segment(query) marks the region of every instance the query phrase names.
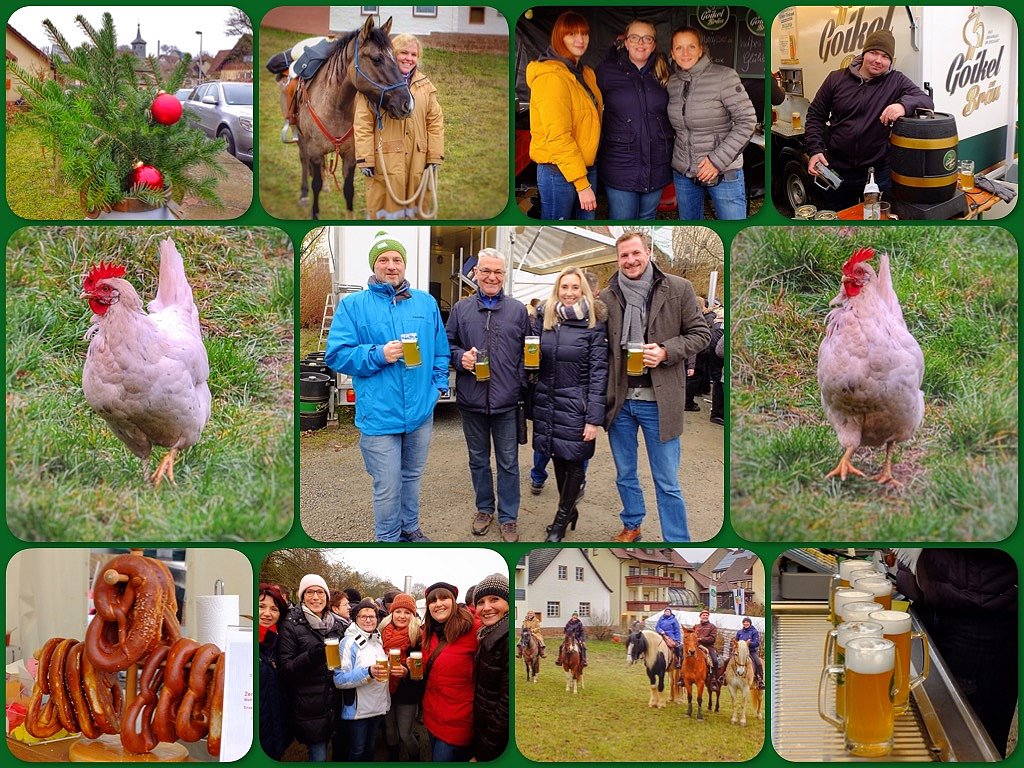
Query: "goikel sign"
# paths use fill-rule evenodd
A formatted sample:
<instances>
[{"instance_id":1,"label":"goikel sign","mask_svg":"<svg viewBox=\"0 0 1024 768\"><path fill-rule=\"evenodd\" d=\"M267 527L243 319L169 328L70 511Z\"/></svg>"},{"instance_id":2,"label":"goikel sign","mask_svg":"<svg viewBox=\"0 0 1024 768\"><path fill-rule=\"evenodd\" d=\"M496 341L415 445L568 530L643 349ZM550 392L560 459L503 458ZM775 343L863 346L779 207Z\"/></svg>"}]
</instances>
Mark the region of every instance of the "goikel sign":
<instances>
[{"instance_id":1,"label":"goikel sign","mask_svg":"<svg viewBox=\"0 0 1024 768\"><path fill-rule=\"evenodd\" d=\"M860 7L852 16L848 16L845 6L841 6L835 18L831 18L826 22L819 39L818 54L821 61L825 63L834 58L840 58L849 54L861 54L867 36L880 29L891 30L895 6L890 6L885 10L885 14L865 19L867 7Z\"/></svg>"},{"instance_id":2,"label":"goikel sign","mask_svg":"<svg viewBox=\"0 0 1024 768\"><path fill-rule=\"evenodd\" d=\"M715 31L722 29L728 21L730 17L730 10L728 6L698 6L697 11L697 20L699 24L704 30Z\"/></svg>"},{"instance_id":3,"label":"goikel sign","mask_svg":"<svg viewBox=\"0 0 1024 768\"><path fill-rule=\"evenodd\" d=\"M997 82L1005 50L998 33L994 33L986 40L986 30L979 11L973 9L963 27L962 38L965 48L954 56L947 71L945 89L950 96L957 97L962 91L964 100L962 114L965 118L988 104L996 102L1001 94L1001 87Z\"/></svg>"}]
</instances>

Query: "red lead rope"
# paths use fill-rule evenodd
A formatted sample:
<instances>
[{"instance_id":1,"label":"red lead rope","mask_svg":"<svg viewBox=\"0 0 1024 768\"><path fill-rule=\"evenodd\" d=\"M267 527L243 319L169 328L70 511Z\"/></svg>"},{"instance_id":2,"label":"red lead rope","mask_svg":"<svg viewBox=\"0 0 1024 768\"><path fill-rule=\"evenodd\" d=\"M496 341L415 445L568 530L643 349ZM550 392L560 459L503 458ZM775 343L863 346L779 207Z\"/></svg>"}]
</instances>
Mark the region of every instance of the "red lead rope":
<instances>
[{"instance_id":1,"label":"red lead rope","mask_svg":"<svg viewBox=\"0 0 1024 768\"><path fill-rule=\"evenodd\" d=\"M341 191L336 175L336 170L341 158L341 146L353 135L354 123L339 139L333 136L313 109L303 80L298 86L300 106L305 106L317 127L334 147L334 152L325 167L332 177L337 192Z\"/></svg>"}]
</instances>

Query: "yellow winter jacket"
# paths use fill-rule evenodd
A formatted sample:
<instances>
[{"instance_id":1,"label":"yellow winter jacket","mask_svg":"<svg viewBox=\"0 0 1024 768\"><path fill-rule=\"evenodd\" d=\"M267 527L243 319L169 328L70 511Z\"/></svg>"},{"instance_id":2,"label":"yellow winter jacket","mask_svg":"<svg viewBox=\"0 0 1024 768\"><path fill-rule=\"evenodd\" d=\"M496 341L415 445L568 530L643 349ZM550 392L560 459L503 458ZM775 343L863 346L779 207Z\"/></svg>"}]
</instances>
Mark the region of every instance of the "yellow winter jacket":
<instances>
[{"instance_id":1,"label":"yellow winter jacket","mask_svg":"<svg viewBox=\"0 0 1024 768\"><path fill-rule=\"evenodd\" d=\"M603 105L594 70L587 66L583 66L583 78L594 98L590 97L565 63L552 59L530 62L526 70L526 81L531 90L530 103L530 119L531 137L530 156L536 163L555 163L563 175L580 192L588 187L587 168L594 164L598 148Z\"/></svg>"}]
</instances>

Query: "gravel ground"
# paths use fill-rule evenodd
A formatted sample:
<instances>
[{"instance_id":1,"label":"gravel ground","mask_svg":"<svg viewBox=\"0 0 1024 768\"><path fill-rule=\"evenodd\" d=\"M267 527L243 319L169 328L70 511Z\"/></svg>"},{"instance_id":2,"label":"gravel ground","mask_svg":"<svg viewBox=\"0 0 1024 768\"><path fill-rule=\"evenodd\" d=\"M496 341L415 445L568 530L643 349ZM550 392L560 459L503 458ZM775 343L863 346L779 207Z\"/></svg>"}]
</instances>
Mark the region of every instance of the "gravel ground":
<instances>
[{"instance_id":1,"label":"gravel ground","mask_svg":"<svg viewBox=\"0 0 1024 768\"><path fill-rule=\"evenodd\" d=\"M324 431L301 435L300 482L300 518L304 529L312 539L328 542L373 540L372 485L358 448L358 431L350 424L331 423ZM474 536L470 529L475 507L459 410L453 405L442 405L436 410L432 443L421 491L421 527L433 541L501 542L496 521L485 536ZM709 404L699 400L703 411L686 413L680 478L686 504L692 541L707 541L716 535L722 526L724 503L724 459L723 428L708 421ZM580 517L576 531L568 531L566 543L608 541L622 529L618 514L621 507L614 480L615 471L605 431L600 432L595 457L590 461L585 498L579 503ZM530 445L520 447L520 480L523 491L519 517L519 532L522 541L542 541L557 508L553 469L549 464L550 477L539 497L530 494L529 469L533 463ZM641 442L640 478L649 510L643 529L644 541L660 541L653 487Z\"/></svg>"}]
</instances>

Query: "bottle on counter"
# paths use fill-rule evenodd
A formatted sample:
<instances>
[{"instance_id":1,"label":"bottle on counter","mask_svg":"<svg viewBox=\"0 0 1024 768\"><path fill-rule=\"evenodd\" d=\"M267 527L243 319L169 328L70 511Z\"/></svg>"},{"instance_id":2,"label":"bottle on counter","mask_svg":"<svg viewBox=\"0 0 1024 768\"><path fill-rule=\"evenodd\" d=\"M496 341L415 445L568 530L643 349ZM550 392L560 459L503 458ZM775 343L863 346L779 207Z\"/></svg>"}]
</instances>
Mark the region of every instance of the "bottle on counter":
<instances>
[{"instance_id":1,"label":"bottle on counter","mask_svg":"<svg viewBox=\"0 0 1024 768\"><path fill-rule=\"evenodd\" d=\"M878 186L875 181L874 168L870 166L867 182L864 188L863 196L864 220L880 220L880 191Z\"/></svg>"}]
</instances>

